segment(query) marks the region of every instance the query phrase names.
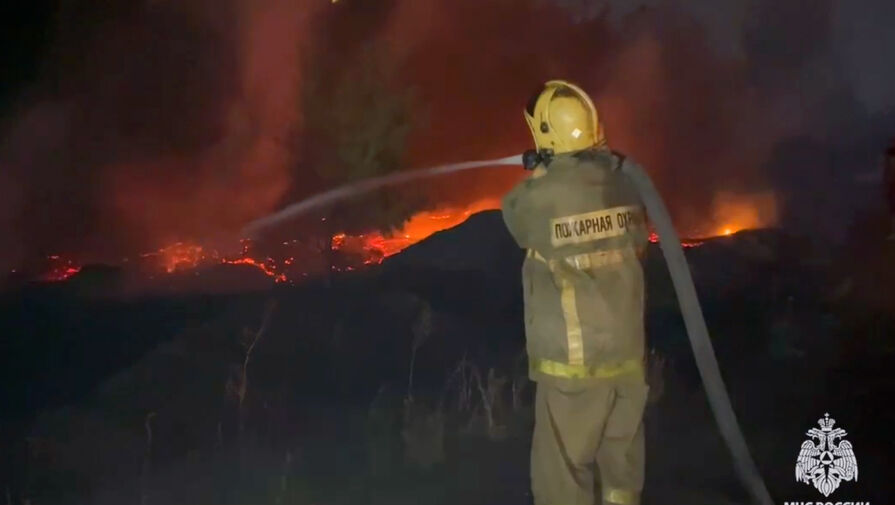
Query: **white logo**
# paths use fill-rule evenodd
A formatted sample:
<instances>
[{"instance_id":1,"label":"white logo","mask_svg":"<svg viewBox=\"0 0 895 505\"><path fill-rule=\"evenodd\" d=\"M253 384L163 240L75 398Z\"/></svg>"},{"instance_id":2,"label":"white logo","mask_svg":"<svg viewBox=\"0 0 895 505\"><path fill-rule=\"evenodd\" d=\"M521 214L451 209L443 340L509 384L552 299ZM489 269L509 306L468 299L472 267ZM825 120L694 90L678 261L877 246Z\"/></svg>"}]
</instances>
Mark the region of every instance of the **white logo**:
<instances>
[{"instance_id":1,"label":"white logo","mask_svg":"<svg viewBox=\"0 0 895 505\"><path fill-rule=\"evenodd\" d=\"M814 485L826 498L837 489L842 481L857 481L858 475L858 468L856 458L851 443L843 438L847 435L845 430L833 427L835 420L830 418L829 414L825 414L823 419L818 420L821 429L813 428L806 433L811 438L803 442L796 464L795 473L797 481Z\"/></svg>"}]
</instances>

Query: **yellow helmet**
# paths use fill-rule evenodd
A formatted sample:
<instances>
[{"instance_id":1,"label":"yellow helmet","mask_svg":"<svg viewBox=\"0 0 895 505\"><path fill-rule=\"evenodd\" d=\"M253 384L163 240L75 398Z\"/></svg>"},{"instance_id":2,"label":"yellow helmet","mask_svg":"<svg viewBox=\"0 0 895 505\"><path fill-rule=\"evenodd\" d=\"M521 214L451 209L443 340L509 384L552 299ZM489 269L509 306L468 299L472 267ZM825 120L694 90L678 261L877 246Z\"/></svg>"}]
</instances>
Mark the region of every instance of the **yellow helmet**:
<instances>
[{"instance_id":1,"label":"yellow helmet","mask_svg":"<svg viewBox=\"0 0 895 505\"><path fill-rule=\"evenodd\" d=\"M580 87L562 80L551 80L546 83L541 90L533 95L524 113L525 118L530 128L539 153L552 152L552 154L559 154L606 146L606 141L602 126L599 121L597 111L591 99Z\"/></svg>"}]
</instances>

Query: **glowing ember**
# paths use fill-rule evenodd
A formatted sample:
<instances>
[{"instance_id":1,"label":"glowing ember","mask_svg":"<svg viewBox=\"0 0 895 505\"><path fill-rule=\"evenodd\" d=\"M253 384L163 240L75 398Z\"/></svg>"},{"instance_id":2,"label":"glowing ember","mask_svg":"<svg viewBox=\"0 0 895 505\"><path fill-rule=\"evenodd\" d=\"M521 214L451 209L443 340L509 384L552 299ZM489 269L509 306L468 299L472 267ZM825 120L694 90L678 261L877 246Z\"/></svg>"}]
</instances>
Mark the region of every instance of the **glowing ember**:
<instances>
[{"instance_id":1,"label":"glowing ember","mask_svg":"<svg viewBox=\"0 0 895 505\"><path fill-rule=\"evenodd\" d=\"M681 242L681 246L686 249L687 248L692 248L702 246L703 242L698 240L684 239ZM659 238L656 232L651 231L648 238L649 242L655 244L659 244Z\"/></svg>"},{"instance_id":2,"label":"glowing ember","mask_svg":"<svg viewBox=\"0 0 895 505\"><path fill-rule=\"evenodd\" d=\"M331 240L331 246L330 246L332 250L339 250L344 248L345 244L346 234L340 233L333 236Z\"/></svg>"},{"instance_id":3,"label":"glowing ember","mask_svg":"<svg viewBox=\"0 0 895 505\"><path fill-rule=\"evenodd\" d=\"M284 282L288 279L284 274L277 272L276 262L269 257L262 261L250 256L251 243L247 240L242 241L243 248L241 256L237 258L230 258L224 257L214 250L207 250L199 245L179 242L163 248L157 251L140 255L143 258L155 259L158 267L169 273L186 270L217 263L237 265L248 265L257 268L277 282ZM284 263L288 265L295 261L291 258Z\"/></svg>"},{"instance_id":4,"label":"glowing ember","mask_svg":"<svg viewBox=\"0 0 895 505\"><path fill-rule=\"evenodd\" d=\"M208 259L202 247L194 244L186 244L178 242L154 252L141 254L141 258L158 258L159 265L168 273L172 273L181 269L190 269L196 267Z\"/></svg>"},{"instance_id":5,"label":"glowing ember","mask_svg":"<svg viewBox=\"0 0 895 505\"><path fill-rule=\"evenodd\" d=\"M40 280L48 282L57 282L64 281L81 271L81 266L77 265L71 260L64 260L57 255L52 255L47 258L51 264L49 270L40 277Z\"/></svg>"},{"instance_id":6,"label":"glowing ember","mask_svg":"<svg viewBox=\"0 0 895 505\"><path fill-rule=\"evenodd\" d=\"M274 278L275 282L286 282L288 279L284 274L276 272L276 267L268 257L269 263L259 262L249 257L245 257L235 260L222 260L222 263L236 265L248 265L256 267L270 277Z\"/></svg>"}]
</instances>

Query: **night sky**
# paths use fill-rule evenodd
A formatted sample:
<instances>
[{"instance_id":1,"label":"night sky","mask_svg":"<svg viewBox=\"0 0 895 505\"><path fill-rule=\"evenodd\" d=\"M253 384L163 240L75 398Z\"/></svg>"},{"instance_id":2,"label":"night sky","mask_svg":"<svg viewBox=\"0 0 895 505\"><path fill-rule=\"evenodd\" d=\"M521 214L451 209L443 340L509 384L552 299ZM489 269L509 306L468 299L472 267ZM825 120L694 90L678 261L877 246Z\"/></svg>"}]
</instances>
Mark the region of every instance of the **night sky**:
<instances>
[{"instance_id":1,"label":"night sky","mask_svg":"<svg viewBox=\"0 0 895 505\"><path fill-rule=\"evenodd\" d=\"M52 37L53 16L57 8L57 2L45 1L4 3L0 25L0 42L4 48L0 84L0 107L4 117L8 117L14 104L26 87L37 79L42 62L47 58Z\"/></svg>"},{"instance_id":2,"label":"night sky","mask_svg":"<svg viewBox=\"0 0 895 505\"><path fill-rule=\"evenodd\" d=\"M8 269L35 255L58 253L100 260L157 247L173 240L232 240L245 223L323 187L308 166L315 161L303 123L308 77L316 68L358 65L366 47L375 47L393 71L394 86L414 91L419 108L404 161L406 167L517 154L530 145L520 110L537 83L553 78L575 79L591 92L600 108L611 144L642 162L654 176L683 230L715 225L721 202L742 200L758 207L775 200L777 224L814 233L841 233L861 204L870 206L879 190L855 182L855 175L875 170L884 146L895 133L895 67L886 59L895 47L895 5L888 1L802 0L699 0L682 9L675 1L500 0L484 3L474 0L340 0L205 0L122 2L67 0L17 3L3 7L3 75L0 86L0 229L6 238L0 264ZM427 190L429 202L461 204L501 195L520 175L511 169L442 181Z\"/></svg>"}]
</instances>

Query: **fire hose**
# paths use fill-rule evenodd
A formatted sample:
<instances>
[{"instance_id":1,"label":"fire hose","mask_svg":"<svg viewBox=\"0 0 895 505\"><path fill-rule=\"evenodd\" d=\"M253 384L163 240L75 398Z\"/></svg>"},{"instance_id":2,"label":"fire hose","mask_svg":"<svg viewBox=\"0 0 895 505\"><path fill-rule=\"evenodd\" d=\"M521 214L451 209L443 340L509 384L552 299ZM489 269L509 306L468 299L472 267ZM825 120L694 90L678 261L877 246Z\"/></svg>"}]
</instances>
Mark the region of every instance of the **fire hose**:
<instances>
[{"instance_id":1,"label":"fire hose","mask_svg":"<svg viewBox=\"0 0 895 505\"><path fill-rule=\"evenodd\" d=\"M732 407L717 361L689 268L677 234L663 201L649 177L639 165L624 160L620 170L627 175L638 190L642 201L659 237L659 242L673 283L696 362L714 417L733 459L739 478L757 503L761 505L772 505L772 500L763 480L752 458Z\"/></svg>"},{"instance_id":2,"label":"fire hose","mask_svg":"<svg viewBox=\"0 0 895 505\"><path fill-rule=\"evenodd\" d=\"M645 171L638 165L622 158L620 170L628 176L637 189L658 235L661 248L673 283L696 362L714 417L731 455L739 478L758 505L773 505L771 497L749 451L732 407L717 361L689 268L677 234L663 201ZM522 154L498 159L457 163L372 178L312 196L249 224L243 231L246 236L254 236L267 228L344 199L384 187L408 182L413 180L489 166L530 165L531 161Z\"/></svg>"}]
</instances>

